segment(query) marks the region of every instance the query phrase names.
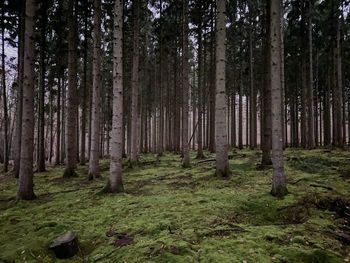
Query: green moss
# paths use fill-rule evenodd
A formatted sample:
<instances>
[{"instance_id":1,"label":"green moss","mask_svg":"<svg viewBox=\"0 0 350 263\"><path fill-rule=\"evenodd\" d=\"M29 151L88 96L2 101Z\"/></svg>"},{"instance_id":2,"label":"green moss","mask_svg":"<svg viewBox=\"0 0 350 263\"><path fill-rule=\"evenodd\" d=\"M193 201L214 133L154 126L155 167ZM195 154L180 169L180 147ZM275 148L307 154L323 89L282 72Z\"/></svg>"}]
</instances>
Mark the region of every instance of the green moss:
<instances>
[{"instance_id":1,"label":"green moss","mask_svg":"<svg viewBox=\"0 0 350 263\"><path fill-rule=\"evenodd\" d=\"M100 163L102 180L87 181L87 166L80 166L76 169L77 177L61 178L65 167L49 167L46 173L35 174L35 191L38 197L35 201L16 201L10 198L16 195L16 180L11 176L0 175L0 199L5 201L0 201L0 261L19 262L57 262L48 247L51 241L57 236L68 230L76 231L80 243L81 253L73 258L64 262L93 262L290 262L342 262L348 257L349 249L345 247L330 233L339 227L334 221L334 212L320 210L313 204L323 197L349 196L350 190L349 181L340 176L339 170L346 160L350 160L350 153L343 151L334 151L325 154L322 150L305 151L297 150L289 150L285 152L289 194L282 199L278 199L270 195L272 169L258 170L257 165L260 161L260 154L255 151L242 150L233 154L230 164L230 170L235 174L226 181L214 176L215 170L214 164L209 162L197 164L195 152L190 152L192 168L182 169L180 156L166 153L159 157L159 161L150 165L140 165L131 169L125 168L123 176L125 193L96 195L106 184L105 180L108 175L109 162L102 159ZM133 244L115 248L115 237L107 237L105 233L111 229L119 233L126 233L134 237ZM157 156L153 154L140 155L140 163L157 160ZM295 155L314 168L307 170L294 162ZM311 182L329 186L335 190L331 191L322 188L310 187ZM204 152L208 158L214 158L210 152Z\"/></svg>"}]
</instances>

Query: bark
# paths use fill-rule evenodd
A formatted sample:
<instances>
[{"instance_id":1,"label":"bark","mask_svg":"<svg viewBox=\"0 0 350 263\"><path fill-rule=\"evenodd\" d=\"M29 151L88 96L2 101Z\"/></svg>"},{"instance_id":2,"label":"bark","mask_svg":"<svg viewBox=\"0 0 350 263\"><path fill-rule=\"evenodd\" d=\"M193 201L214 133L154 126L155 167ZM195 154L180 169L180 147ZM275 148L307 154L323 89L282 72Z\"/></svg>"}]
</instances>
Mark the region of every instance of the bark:
<instances>
[{"instance_id":1,"label":"bark","mask_svg":"<svg viewBox=\"0 0 350 263\"><path fill-rule=\"evenodd\" d=\"M114 5L113 48L113 112L112 121L111 144L111 151L110 172L106 188L107 192L115 193L124 191L122 179L122 165L123 143L124 138L123 137L123 0L116 0Z\"/></svg>"},{"instance_id":2,"label":"bark","mask_svg":"<svg viewBox=\"0 0 350 263\"><path fill-rule=\"evenodd\" d=\"M189 69L188 34L188 30L189 32L188 25L188 0L183 0L183 12L182 17L183 15L182 27L183 25L182 31L183 35L182 40L182 48L183 52L182 61L182 81L183 99L182 108L183 106L182 117L182 155L183 153L182 161L182 165L185 169L190 166L189 148L188 137L188 122L189 124L188 115L189 107L188 103L189 99Z\"/></svg>"},{"instance_id":3,"label":"bark","mask_svg":"<svg viewBox=\"0 0 350 263\"><path fill-rule=\"evenodd\" d=\"M264 167L264 165L271 165L272 161L271 160L271 98L270 75L269 65L270 49L269 47L270 45L270 1L267 1L266 12L265 19L266 17L265 26L265 37L264 46L263 50L265 50L263 56L264 54L264 61L266 66L265 69L263 88L262 108L263 110L262 115L263 113L262 120L262 126L263 140L261 145L262 153L262 159L261 163Z\"/></svg>"},{"instance_id":4,"label":"bark","mask_svg":"<svg viewBox=\"0 0 350 263\"><path fill-rule=\"evenodd\" d=\"M46 49L46 32L47 14L46 16L47 10L47 1L43 0L41 8L41 29L40 52L40 74L39 97L39 109L38 144L38 149L37 172L43 172L46 170L45 165L45 141L44 137L45 127L45 114L44 110L45 104L45 83L46 67L45 63Z\"/></svg>"},{"instance_id":5,"label":"bark","mask_svg":"<svg viewBox=\"0 0 350 263\"><path fill-rule=\"evenodd\" d=\"M280 1L275 1L271 0L270 21L270 32L269 36L270 40L270 57L269 61L270 71L271 95L272 133L272 154L273 172L272 189L271 191L272 195L279 197L283 196L287 194L286 180L284 172L283 157L283 141L281 107L282 94L281 89L281 36L280 32L281 10L281 5Z\"/></svg>"},{"instance_id":6,"label":"bark","mask_svg":"<svg viewBox=\"0 0 350 263\"><path fill-rule=\"evenodd\" d=\"M24 57L23 88L23 103L21 145L21 151L19 177L18 183L17 198L20 199L30 200L35 198L33 187L33 161L34 139L34 94L35 72L34 73L35 65L35 56L34 52L35 48L34 37L34 30L35 0L26 0L25 30L25 36L24 40L25 44Z\"/></svg>"},{"instance_id":7,"label":"bark","mask_svg":"<svg viewBox=\"0 0 350 263\"><path fill-rule=\"evenodd\" d=\"M228 157L227 124L226 119L226 113L227 103L225 91L225 60L226 46L225 42L226 36L225 15L226 9L226 0L216 0L217 9L216 16L216 83L215 122L215 137L216 159L216 174L219 176L228 177L231 173L229 168Z\"/></svg>"},{"instance_id":8,"label":"bark","mask_svg":"<svg viewBox=\"0 0 350 263\"><path fill-rule=\"evenodd\" d=\"M101 82L102 82L101 71L101 10L101 0L94 0L94 20L93 53L93 82L92 105L92 127L91 146L89 164L89 172L88 179L91 180L100 177L99 159L100 155L100 129L101 125L100 121L101 117L101 91L102 87Z\"/></svg>"},{"instance_id":9,"label":"bark","mask_svg":"<svg viewBox=\"0 0 350 263\"><path fill-rule=\"evenodd\" d=\"M7 102L6 81L5 57L5 20L4 16L5 12L5 7L4 9L5 2L3 2L2 15L2 67L2 86L3 100L4 120L4 148L3 146L4 152L4 163L3 170L4 172L8 172L9 151L8 134L8 126L9 120L8 115Z\"/></svg>"},{"instance_id":10,"label":"bark","mask_svg":"<svg viewBox=\"0 0 350 263\"><path fill-rule=\"evenodd\" d=\"M84 24L84 42L83 69L83 84L82 93L83 91L82 98L82 106L81 127L81 132L80 153L80 165L85 165L86 161L86 120L87 114L86 107L88 87L87 84L87 66L88 44L88 5L89 4L85 3Z\"/></svg>"},{"instance_id":11,"label":"bark","mask_svg":"<svg viewBox=\"0 0 350 263\"><path fill-rule=\"evenodd\" d=\"M199 16L200 20L199 23L197 36L198 40L198 122L197 127L198 131L197 136L197 159L201 159L204 158L203 149L203 125L202 121L203 113L203 86L202 84L203 72L202 53L202 23L201 18L202 14L201 7L201 2L200 5L200 12Z\"/></svg>"},{"instance_id":12,"label":"bark","mask_svg":"<svg viewBox=\"0 0 350 263\"><path fill-rule=\"evenodd\" d=\"M75 171L77 163L77 113L76 115L77 107L77 38L78 36L76 18L76 7L75 9L76 0L69 0L68 11L68 19L68 85L67 100L66 125L65 136L66 164L66 168L64 173L64 177L70 177L75 175Z\"/></svg>"},{"instance_id":13,"label":"bark","mask_svg":"<svg viewBox=\"0 0 350 263\"><path fill-rule=\"evenodd\" d=\"M133 33L133 61L132 65L131 100L131 122L130 120L131 128L131 146L130 159L131 165L136 165L138 161L138 121L139 111L138 107L139 85L139 30L140 32L139 25L139 17L140 9L139 4L140 6L139 0L133 0L134 7L133 5L134 10Z\"/></svg>"},{"instance_id":14,"label":"bark","mask_svg":"<svg viewBox=\"0 0 350 263\"><path fill-rule=\"evenodd\" d=\"M308 106L308 148L311 149L315 148L315 136L314 113L314 106L313 102L314 102L313 79L313 51L312 44L313 46L312 33L312 0L308 0L308 73L308 90L307 88L308 95L307 93L308 100L307 98L308 103L307 108Z\"/></svg>"},{"instance_id":15,"label":"bark","mask_svg":"<svg viewBox=\"0 0 350 263\"><path fill-rule=\"evenodd\" d=\"M24 54L24 48L25 26L25 8L26 4L25 0L21 0L21 4L19 16L19 23L18 54L18 85L16 105L16 117L14 141L13 151L14 169L15 178L18 178L19 174L20 162L21 140L22 115L23 101L23 76Z\"/></svg>"},{"instance_id":16,"label":"bark","mask_svg":"<svg viewBox=\"0 0 350 263\"><path fill-rule=\"evenodd\" d=\"M249 133L250 141L250 147L251 149L255 149L257 145L257 130L256 132L257 126L257 122L256 105L257 101L256 100L256 92L254 86L254 80L253 59L253 27L253 19L252 8L251 4L249 8L250 10L250 17L249 38L249 69L250 91L250 135Z\"/></svg>"}]
</instances>

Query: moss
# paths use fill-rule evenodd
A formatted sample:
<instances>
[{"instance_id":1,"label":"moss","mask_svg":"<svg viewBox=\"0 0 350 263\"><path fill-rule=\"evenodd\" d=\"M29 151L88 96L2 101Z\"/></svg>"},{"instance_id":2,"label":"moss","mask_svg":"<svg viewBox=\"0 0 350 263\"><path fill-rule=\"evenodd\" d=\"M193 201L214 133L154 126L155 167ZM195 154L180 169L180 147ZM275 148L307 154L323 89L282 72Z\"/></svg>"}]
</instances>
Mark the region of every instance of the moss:
<instances>
[{"instance_id":1,"label":"moss","mask_svg":"<svg viewBox=\"0 0 350 263\"><path fill-rule=\"evenodd\" d=\"M215 168L212 163L196 164L186 170L181 167L181 157L166 152L158 158L160 162L124 170L123 181L126 192L115 195L110 194L96 195L106 185L105 180L87 181L87 166L76 168L77 177L61 178L65 167L48 167L48 172L35 174L35 191L38 197L33 201L17 201L10 199L16 194L16 180L12 177L0 175L0 237L0 261L19 262L57 262L48 247L53 239L67 230L72 230L77 233L80 244L81 253L66 262L95 262L287 262L342 262L348 257L349 249L329 233L340 228L334 219L337 212L320 209L313 204L325 199L349 196L350 192L349 181L340 176L339 170L346 160L350 160L350 153L334 150L330 153L325 153L321 150L306 151L296 150L289 150L285 152L289 194L282 199L277 199L270 195L272 173L271 169L257 170L256 165L261 159L257 151L243 150L235 153L230 160L230 169L235 176L223 180L214 176ZM115 240L105 234L111 229L119 233L125 233L133 237L133 244L115 248ZM314 167L318 166L321 170L295 169L295 156L303 158L303 162L317 162L323 158L331 159L320 164L309 164ZM109 164L107 160L100 161L102 179L107 177ZM154 161L158 157L153 154L140 155L140 162ZM333 191L320 188L310 188L310 183L317 183L333 187ZM191 160L195 158L197 152L190 152ZM210 152L204 152L208 158L214 157Z\"/></svg>"}]
</instances>

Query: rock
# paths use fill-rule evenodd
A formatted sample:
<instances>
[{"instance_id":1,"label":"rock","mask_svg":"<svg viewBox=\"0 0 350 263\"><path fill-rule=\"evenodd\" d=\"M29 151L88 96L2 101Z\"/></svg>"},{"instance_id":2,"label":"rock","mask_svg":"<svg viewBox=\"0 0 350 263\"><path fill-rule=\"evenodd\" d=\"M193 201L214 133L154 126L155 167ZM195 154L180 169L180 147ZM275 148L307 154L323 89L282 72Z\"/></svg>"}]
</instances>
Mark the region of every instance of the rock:
<instances>
[{"instance_id":1,"label":"rock","mask_svg":"<svg viewBox=\"0 0 350 263\"><path fill-rule=\"evenodd\" d=\"M64 234L58 237L54 240L50 246L50 249L54 252L56 257L60 259L64 259L72 257L78 252L78 242L76 234L71 231L69 231Z\"/></svg>"}]
</instances>

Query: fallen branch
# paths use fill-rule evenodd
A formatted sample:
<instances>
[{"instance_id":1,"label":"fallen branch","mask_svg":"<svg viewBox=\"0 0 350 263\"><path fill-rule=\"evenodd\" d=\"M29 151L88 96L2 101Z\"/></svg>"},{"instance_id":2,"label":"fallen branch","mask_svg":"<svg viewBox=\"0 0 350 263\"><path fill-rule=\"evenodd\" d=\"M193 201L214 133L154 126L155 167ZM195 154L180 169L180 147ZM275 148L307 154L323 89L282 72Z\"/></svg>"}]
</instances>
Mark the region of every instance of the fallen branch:
<instances>
[{"instance_id":1,"label":"fallen branch","mask_svg":"<svg viewBox=\"0 0 350 263\"><path fill-rule=\"evenodd\" d=\"M331 191L334 189L331 187L322 185L314 184L310 184L311 187L317 187L326 189Z\"/></svg>"},{"instance_id":2,"label":"fallen branch","mask_svg":"<svg viewBox=\"0 0 350 263\"><path fill-rule=\"evenodd\" d=\"M208 159L197 161L197 164L200 164L208 162L213 162L217 159L213 158L209 158L211 159Z\"/></svg>"}]
</instances>

